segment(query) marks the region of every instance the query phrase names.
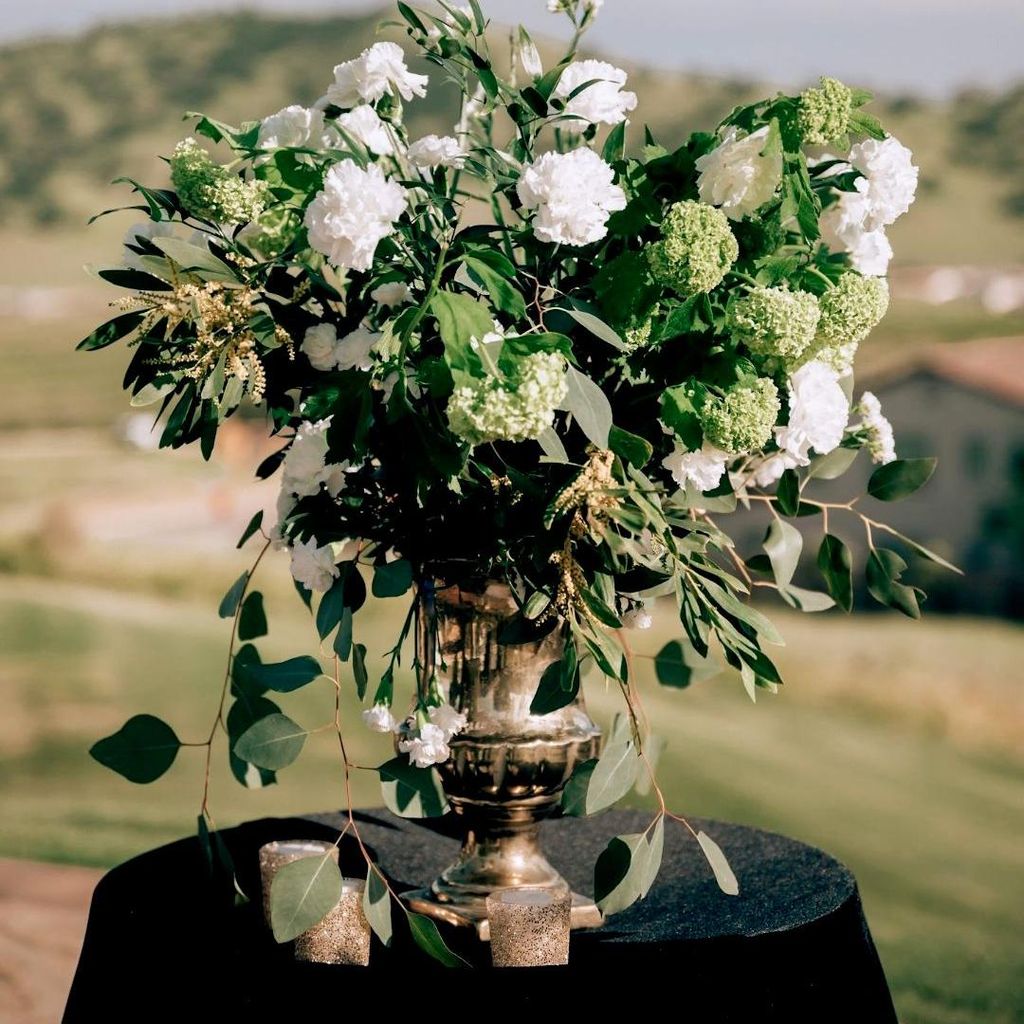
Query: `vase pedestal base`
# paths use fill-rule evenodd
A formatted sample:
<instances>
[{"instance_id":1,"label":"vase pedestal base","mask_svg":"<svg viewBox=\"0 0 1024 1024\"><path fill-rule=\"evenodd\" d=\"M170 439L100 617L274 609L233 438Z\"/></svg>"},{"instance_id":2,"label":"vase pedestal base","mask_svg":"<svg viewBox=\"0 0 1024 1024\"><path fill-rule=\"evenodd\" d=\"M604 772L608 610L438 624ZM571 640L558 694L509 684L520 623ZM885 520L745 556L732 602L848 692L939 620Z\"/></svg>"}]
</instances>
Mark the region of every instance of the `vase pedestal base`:
<instances>
[{"instance_id":1,"label":"vase pedestal base","mask_svg":"<svg viewBox=\"0 0 1024 1024\"><path fill-rule=\"evenodd\" d=\"M409 891L401 894L401 899L413 912L420 913L451 925L461 927L473 927L481 941L489 941L490 935L485 902L467 905L441 901L430 888ZM602 927L605 918L593 900L579 893L572 893L571 916L571 926L572 930Z\"/></svg>"}]
</instances>

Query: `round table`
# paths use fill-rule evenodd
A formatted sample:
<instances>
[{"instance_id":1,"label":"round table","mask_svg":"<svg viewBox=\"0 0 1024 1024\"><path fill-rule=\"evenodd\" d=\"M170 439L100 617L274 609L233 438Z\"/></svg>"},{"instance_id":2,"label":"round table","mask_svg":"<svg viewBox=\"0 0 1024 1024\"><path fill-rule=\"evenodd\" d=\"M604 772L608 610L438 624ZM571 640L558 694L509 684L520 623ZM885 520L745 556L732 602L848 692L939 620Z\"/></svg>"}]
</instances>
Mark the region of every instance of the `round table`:
<instances>
[{"instance_id":1,"label":"round table","mask_svg":"<svg viewBox=\"0 0 1024 1024\"><path fill-rule=\"evenodd\" d=\"M143 854L110 871L96 887L82 952L64 1017L66 1024L148 1020L260 1020L285 1012L293 1023L343 1013L349 999L364 1017L374 1005L433 1021L443 1014L502 1019L530 1011L561 1017L628 1011L651 1016L663 1005L678 1019L749 1024L856 1021L860 1024L895 1024L896 1016L851 872L824 852L778 835L733 824L695 820L725 851L742 887L738 897L721 894L693 838L682 827L667 827L662 873L646 899L612 918L600 930L573 932L569 966L497 970L489 966L489 950L471 931L440 926L448 943L480 969L451 971L437 965L415 947L395 914L396 935L389 949L374 941L369 968L329 966L295 962L290 945L278 946L262 923L257 849L271 839L335 838L343 816L326 814L294 819L263 819L217 833L234 861L240 885L252 902L239 904L221 878L212 877L207 856L197 838L182 840ZM356 813L360 833L396 889L422 887L453 859L458 847L449 819L410 821L378 810ZM643 830L649 814L614 810L593 818L552 820L543 825L546 853L577 891L592 893L591 867L611 836ZM347 835L341 846L342 872L360 877L366 870L355 843Z\"/></svg>"}]
</instances>

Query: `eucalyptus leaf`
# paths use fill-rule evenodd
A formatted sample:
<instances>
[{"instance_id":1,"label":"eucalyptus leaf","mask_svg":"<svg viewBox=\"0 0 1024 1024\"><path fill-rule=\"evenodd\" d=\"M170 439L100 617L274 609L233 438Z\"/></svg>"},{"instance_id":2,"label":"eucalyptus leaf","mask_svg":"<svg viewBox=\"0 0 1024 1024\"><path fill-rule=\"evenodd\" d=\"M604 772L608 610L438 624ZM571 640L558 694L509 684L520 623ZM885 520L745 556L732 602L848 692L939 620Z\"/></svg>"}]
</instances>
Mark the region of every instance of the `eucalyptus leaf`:
<instances>
[{"instance_id":1,"label":"eucalyptus leaf","mask_svg":"<svg viewBox=\"0 0 1024 1024\"><path fill-rule=\"evenodd\" d=\"M607 397L601 388L588 377L570 365L567 369L568 392L565 406L573 416L587 438L600 449L608 449L609 435L612 425L612 409Z\"/></svg>"},{"instance_id":2,"label":"eucalyptus leaf","mask_svg":"<svg viewBox=\"0 0 1024 1024\"><path fill-rule=\"evenodd\" d=\"M363 910L370 927L384 945L389 947L393 933L390 894L376 865L369 863L363 897Z\"/></svg>"},{"instance_id":3,"label":"eucalyptus leaf","mask_svg":"<svg viewBox=\"0 0 1024 1024\"><path fill-rule=\"evenodd\" d=\"M378 767L384 801L389 810L404 818L421 818L443 816L450 808L436 769L430 768L419 768L411 764L405 755L400 755Z\"/></svg>"},{"instance_id":4,"label":"eucalyptus leaf","mask_svg":"<svg viewBox=\"0 0 1024 1024\"><path fill-rule=\"evenodd\" d=\"M239 616L238 631L238 640L245 641L258 638L268 634L268 624L263 602L263 595L258 591L253 591L247 595L242 604Z\"/></svg>"},{"instance_id":5,"label":"eucalyptus leaf","mask_svg":"<svg viewBox=\"0 0 1024 1024\"><path fill-rule=\"evenodd\" d=\"M273 876L270 894L271 925L275 940L280 943L291 941L316 925L336 906L342 895L343 880L338 865L328 852L321 856L303 857L280 866Z\"/></svg>"},{"instance_id":6,"label":"eucalyptus leaf","mask_svg":"<svg viewBox=\"0 0 1024 1024\"><path fill-rule=\"evenodd\" d=\"M590 777L585 803L587 815L592 814L611 806L626 795L634 786L640 767L641 761L631 736L623 729L617 734L613 733L606 748L602 753Z\"/></svg>"},{"instance_id":7,"label":"eucalyptus leaf","mask_svg":"<svg viewBox=\"0 0 1024 1024\"><path fill-rule=\"evenodd\" d=\"M173 764L181 743L171 727L155 716L143 714L133 716L115 733L95 743L88 752L96 761L132 782L146 784L154 781L163 775Z\"/></svg>"},{"instance_id":8,"label":"eucalyptus leaf","mask_svg":"<svg viewBox=\"0 0 1024 1024\"><path fill-rule=\"evenodd\" d=\"M445 943L436 925L432 919L424 915L408 912L407 917L412 936L417 945L435 960L447 967L468 967L467 962L451 950Z\"/></svg>"},{"instance_id":9,"label":"eucalyptus leaf","mask_svg":"<svg viewBox=\"0 0 1024 1024\"><path fill-rule=\"evenodd\" d=\"M786 521L777 518L772 520L763 545L771 563L776 584L784 588L789 585L798 565L803 543L802 535L796 528Z\"/></svg>"},{"instance_id":10,"label":"eucalyptus leaf","mask_svg":"<svg viewBox=\"0 0 1024 1024\"><path fill-rule=\"evenodd\" d=\"M247 570L233 583L222 599L218 609L218 615L222 618L231 618L236 614L240 602L249 580L249 574Z\"/></svg>"},{"instance_id":11,"label":"eucalyptus leaf","mask_svg":"<svg viewBox=\"0 0 1024 1024\"><path fill-rule=\"evenodd\" d=\"M713 872L720 889L727 895L737 896L739 892L739 883L729 864L725 854L713 839L701 830L697 834L697 840L705 857Z\"/></svg>"},{"instance_id":12,"label":"eucalyptus leaf","mask_svg":"<svg viewBox=\"0 0 1024 1024\"><path fill-rule=\"evenodd\" d=\"M322 669L319 662L311 656L303 655L278 663L261 663L246 666L246 675L251 681L268 690L283 693L292 692L307 685L322 675Z\"/></svg>"},{"instance_id":13,"label":"eucalyptus leaf","mask_svg":"<svg viewBox=\"0 0 1024 1024\"><path fill-rule=\"evenodd\" d=\"M563 790L561 798L561 807L564 815L582 817L588 814L586 806L587 796L591 778L598 762L596 757L577 764Z\"/></svg>"},{"instance_id":14,"label":"eucalyptus leaf","mask_svg":"<svg viewBox=\"0 0 1024 1024\"><path fill-rule=\"evenodd\" d=\"M308 732L286 715L278 713L270 715L257 721L238 738L233 747L234 753L242 760L263 768L276 771L287 767L299 756Z\"/></svg>"},{"instance_id":15,"label":"eucalyptus leaf","mask_svg":"<svg viewBox=\"0 0 1024 1024\"><path fill-rule=\"evenodd\" d=\"M818 567L825 581L828 592L840 608L847 612L851 611L853 602L852 557L849 549L841 539L830 534L825 534L818 552L817 561Z\"/></svg>"},{"instance_id":16,"label":"eucalyptus leaf","mask_svg":"<svg viewBox=\"0 0 1024 1024\"><path fill-rule=\"evenodd\" d=\"M262 508L252 518L249 522L236 545L238 549L244 546L247 541L261 529L264 515Z\"/></svg>"},{"instance_id":17,"label":"eucalyptus leaf","mask_svg":"<svg viewBox=\"0 0 1024 1024\"><path fill-rule=\"evenodd\" d=\"M380 598L396 597L405 595L413 584L413 571L411 563L406 559L399 559L393 562L375 565L372 584L372 592L374 596Z\"/></svg>"},{"instance_id":18,"label":"eucalyptus leaf","mask_svg":"<svg viewBox=\"0 0 1024 1024\"><path fill-rule=\"evenodd\" d=\"M899 460L880 466L873 472L868 482L867 492L878 500L893 501L901 500L913 494L929 480L935 471L937 460L933 458L918 458L920 459Z\"/></svg>"}]
</instances>

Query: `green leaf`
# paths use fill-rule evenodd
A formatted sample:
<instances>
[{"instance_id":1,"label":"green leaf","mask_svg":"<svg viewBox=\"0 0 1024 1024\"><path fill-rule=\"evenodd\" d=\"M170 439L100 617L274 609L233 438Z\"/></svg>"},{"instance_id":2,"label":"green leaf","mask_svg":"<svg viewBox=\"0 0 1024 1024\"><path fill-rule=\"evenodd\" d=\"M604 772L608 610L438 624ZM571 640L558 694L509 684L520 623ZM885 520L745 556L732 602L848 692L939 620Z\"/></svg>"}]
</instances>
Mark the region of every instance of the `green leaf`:
<instances>
[{"instance_id":1,"label":"green leaf","mask_svg":"<svg viewBox=\"0 0 1024 1024\"><path fill-rule=\"evenodd\" d=\"M639 469L646 465L653 454L653 446L644 438L613 425L609 434L609 448L622 460Z\"/></svg>"},{"instance_id":2,"label":"green leaf","mask_svg":"<svg viewBox=\"0 0 1024 1024\"><path fill-rule=\"evenodd\" d=\"M337 627L341 620L345 609L345 575L341 574L323 595L318 606L316 616L316 625L319 638L323 640Z\"/></svg>"},{"instance_id":3,"label":"green leaf","mask_svg":"<svg viewBox=\"0 0 1024 1024\"><path fill-rule=\"evenodd\" d=\"M239 604L248 582L249 574L247 570L235 581L221 600L218 611L219 618L231 618L236 614Z\"/></svg>"},{"instance_id":4,"label":"green leaf","mask_svg":"<svg viewBox=\"0 0 1024 1024\"><path fill-rule=\"evenodd\" d=\"M596 338L600 339L620 351L626 351L626 345L618 333L598 317L584 310L571 307L559 307L559 311L565 313Z\"/></svg>"},{"instance_id":5,"label":"green leaf","mask_svg":"<svg viewBox=\"0 0 1024 1024\"><path fill-rule=\"evenodd\" d=\"M471 345L475 338L478 342L494 330L492 312L479 301L463 294L445 291L436 294L431 301L430 309L437 322L440 335L444 344L445 360L451 370L459 370L478 376L482 375L483 369L480 357Z\"/></svg>"},{"instance_id":6,"label":"green leaf","mask_svg":"<svg viewBox=\"0 0 1024 1024\"><path fill-rule=\"evenodd\" d=\"M564 662L556 661L547 666L542 676L537 690L531 703L530 712L536 715L545 715L566 706L576 699L579 688L579 672L574 672L566 688L564 677Z\"/></svg>"},{"instance_id":7,"label":"green leaf","mask_svg":"<svg viewBox=\"0 0 1024 1024\"><path fill-rule=\"evenodd\" d=\"M739 884L723 852L716 842L703 831L698 831L697 840L705 857L713 872L720 889L728 895L735 896L739 894Z\"/></svg>"},{"instance_id":8,"label":"green leaf","mask_svg":"<svg viewBox=\"0 0 1024 1024\"><path fill-rule=\"evenodd\" d=\"M608 133L602 152L603 159L608 163L615 163L624 157L626 121L621 121Z\"/></svg>"},{"instance_id":9,"label":"green leaf","mask_svg":"<svg viewBox=\"0 0 1024 1024\"><path fill-rule=\"evenodd\" d=\"M870 552L866 568L866 576L868 589L873 598L881 604L899 611L915 620L921 617L918 599L919 590L898 581L907 567L906 563L896 552L881 548L876 548Z\"/></svg>"},{"instance_id":10,"label":"green leaf","mask_svg":"<svg viewBox=\"0 0 1024 1024\"><path fill-rule=\"evenodd\" d=\"M353 617L351 609L346 606L344 609L338 631L335 636L333 646L334 652L343 662L347 662L351 654L353 643Z\"/></svg>"},{"instance_id":11,"label":"green leaf","mask_svg":"<svg viewBox=\"0 0 1024 1024\"><path fill-rule=\"evenodd\" d=\"M818 567L824 579L829 594L840 608L847 612L851 611L853 603L852 560L850 550L842 540L830 534L823 537L817 558Z\"/></svg>"},{"instance_id":12,"label":"green leaf","mask_svg":"<svg viewBox=\"0 0 1024 1024\"><path fill-rule=\"evenodd\" d=\"M308 732L284 714L272 714L257 721L238 738L233 749L237 757L258 767L276 771L287 767L299 756Z\"/></svg>"},{"instance_id":13,"label":"green leaf","mask_svg":"<svg viewBox=\"0 0 1024 1024\"><path fill-rule=\"evenodd\" d=\"M244 641L262 637L268 633L268 624L263 603L263 596L258 590L247 595L242 605L239 618L238 639Z\"/></svg>"},{"instance_id":14,"label":"green leaf","mask_svg":"<svg viewBox=\"0 0 1024 1024\"><path fill-rule=\"evenodd\" d=\"M406 559L399 559L393 562L375 565L372 583L372 592L375 597L380 598L398 597L406 594L412 585L413 579L413 568L411 562Z\"/></svg>"},{"instance_id":15,"label":"green leaf","mask_svg":"<svg viewBox=\"0 0 1024 1024\"><path fill-rule=\"evenodd\" d=\"M607 449L613 417L610 403L603 391L594 381L570 365L567 369L568 394L566 401L566 407L576 420L586 437L600 449Z\"/></svg>"},{"instance_id":16,"label":"green leaf","mask_svg":"<svg viewBox=\"0 0 1024 1024\"><path fill-rule=\"evenodd\" d=\"M812 461L807 473L807 479L817 479L830 480L839 478L848 470L857 457L859 449L837 448L826 455L815 457Z\"/></svg>"},{"instance_id":17,"label":"green leaf","mask_svg":"<svg viewBox=\"0 0 1024 1024\"><path fill-rule=\"evenodd\" d=\"M494 308L507 313L518 321L526 317L526 304L522 295L508 279L483 260L470 255L464 255L463 261L472 278L486 290Z\"/></svg>"},{"instance_id":18,"label":"green leaf","mask_svg":"<svg viewBox=\"0 0 1024 1024\"><path fill-rule=\"evenodd\" d=\"M788 516L797 516L800 503L800 484L798 474L792 469L786 469L779 481L776 493L777 505L782 514Z\"/></svg>"},{"instance_id":19,"label":"green leaf","mask_svg":"<svg viewBox=\"0 0 1024 1024\"><path fill-rule=\"evenodd\" d=\"M714 662L699 655L690 644L674 640L667 643L655 657L655 670L658 681L661 685L681 689L717 675L720 669Z\"/></svg>"},{"instance_id":20,"label":"green leaf","mask_svg":"<svg viewBox=\"0 0 1024 1024\"><path fill-rule=\"evenodd\" d=\"M253 516L239 540L236 546L236 550L242 548L249 539L257 532L261 529L263 520L264 513L262 509Z\"/></svg>"},{"instance_id":21,"label":"green leaf","mask_svg":"<svg viewBox=\"0 0 1024 1024\"><path fill-rule=\"evenodd\" d=\"M587 815L586 803L587 793L593 772L598 762L596 757L577 764L562 792L561 801L562 812L566 815L583 817Z\"/></svg>"},{"instance_id":22,"label":"green leaf","mask_svg":"<svg viewBox=\"0 0 1024 1024\"><path fill-rule=\"evenodd\" d=\"M877 499L885 501L895 501L904 499L917 491L929 480L935 471L937 460L932 457L906 460L898 460L879 467L873 472L868 482L868 493Z\"/></svg>"},{"instance_id":23,"label":"green leaf","mask_svg":"<svg viewBox=\"0 0 1024 1024\"><path fill-rule=\"evenodd\" d=\"M771 563L776 583L783 588L789 585L796 570L802 549L803 541L801 533L792 525L780 519L773 519L770 525L763 545Z\"/></svg>"},{"instance_id":24,"label":"green leaf","mask_svg":"<svg viewBox=\"0 0 1024 1024\"><path fill-rule=\"evenodd\" d=\"M886 525L881 528L898 539L917 555L959 575L964 575L963 571L955 565L916 541Z\"/></svg>"},{"instance_id":25,"label":"green leaf","mask_svg":"<svg viewBox=\"0 0 1024 1024\"><path fill-rule=\"evenodd\" d=\"M305 654L279 663L263 663L246 665L245 672L247 677L263 689L285 693L292 692L310 683L323 674L319 661Z\"/></svg>"},{"instance_id":26,"label":"green leaf","mask_svg":"<svg viewBox=\"0 0 1024 1024\"><path fill-rule=\"evenodd\" d=\"M447 813L449 806L437 771L432 768L419 768L411 764L405 755L400 755L378 767L384 801L389 810L402 817L413 818L438 817Z\"/></svg>"},{"instance_id":27,"label":"green leaf","mask_svg":"<svg viewBox=\"0 0 1024 1024\"><path fill-rule=\"evenodd\" d=\"M435 960L448 967L469 967L468 963L450 949L445 943L433 920L427 916L407 911L407 917L412 936L417 945Z\"/></svg>"},{"instance_id":28,"label":"green leaf","mask_svg":"<svg viewBox=\"0 0 1024 1024\"><path fill-rule=\"evenodd\" d=\"M585 803L587 815L592 814L611 806L626 795L634 786L640 766L640 759L627 726L614 730L590 777Z\"/></svg>"},{"instance_id":29,"label":"green leaf","mask_svg":"<svg viewBox=\"0 0 1024 1024\"><path fill-rule=\"evenodd\" d=\"M273 877L270 896L271 923L275 940L280 943L292 940L318 924L337 904L341 898L343 882L339 866L328 852L320 856L303 857L285 864L278 868Z\"/></svg>"},{"instance_id":30,"label":"green leaf","mask_svg":"<svg viewBox=\"0 0 1024 1024\"><path fill-rule=\"evenodd\" d=\"M358 696L361 701L365 697L368 685L368 673L365 662L366 654L366 646L362 644L354 644L352 651L352 668Z\"/></svg>"},{"instance_id":31,"label":"green leaf","mask_svg":"<svg viewBox=\"0 0 1024 1024\"><path fill-rule=\"evenodd\" d=\"M272 701L261 696L253 696L237 687L238 697L231 706L226 717L226 725L229 742L229 766L235 778L240 784L249 789L260 789L276 783L276 775L273 771L253 765L239 758L234 752L233 747L238 738L257 721L270 715L280 713L280 708Z\"/></svg>"},{"instance_id":32,"label":"green leaf","mask_svg":"<svg viewBox=\"0 0 1024 1024\"><path fill-rule=\"evenodd\" d=\"M648 834L628 834L613 838L595 863L594 884L595 899L603 913L611 915L622 911L647 894L659 871L663 852L664 830L664 818L660 817Z\"/></svg>"},{"instance_id":33,"label":"green leaf","mask_svg":"<svg viewBox=\"0 0 1024 1024\"><path fill-rule=\"evenodd\" d=\"M145 315L144 311L131 311L114 318L97 328L76 346L76 351L91 351L103 348L128 335L140 325Z\"/></svg>"},{"instance_id":34,"label":"green leaf","mask_svg":"<svg viewBox=\"0 0 1024 1024\"><path fill-rule=\"evenodd\" d=\"M660 402L660 418L688 450L695 451L701 448L703 439L701 422L696 410L690 390L685 384L664 390Z\"/></svg>"},{"instance_id":35,"label":"green leaf","mask_svg":"<svg viewBox=\"0 0 1024 1024\"><path fill-rule=\"evenodd\" d=\"M152 244L185 270L196 270L204 280L214 280L237 282L238 278L234 271L205 247L197 246L176 237L159 237L152 239Z\"/></svg>"},{"instance_id":36,"label":"green leaf","mask_svg":"<svg viewBox=\"0 0 1024 1024\"><path fill-rule=\"evenodd\" d=\"M96 761L132 782L143 784L153 782L165 773L173 763L181 744L171 727L155 716L143 714L131 717L119 731L95 743L90 750L90 754Z\"/></svg>"},{"instance_id":37,"label":"green leaf","mask_svg":"<svg viewBox=\"0 0 1024 1024\"><path fill-rule=\"evenodd\" d=\"M393 933L390 893L378 868L372 864L368 864L367 876L363 896L363 906L364 914L371 928L385 946L390 946Z\"/></svg>"},{"instance_id":38,"label":"green leaf","mask_svg":"<svg viewBox=\"0 0 1024 1024\"><path fill-rule=\"evenodd\" d=\"M779 588L780 596L792 607L805 613L814 613L824 611L836 606L836 601L828 595L820 592L791 585Z\"/></svg>"}]
</instances>

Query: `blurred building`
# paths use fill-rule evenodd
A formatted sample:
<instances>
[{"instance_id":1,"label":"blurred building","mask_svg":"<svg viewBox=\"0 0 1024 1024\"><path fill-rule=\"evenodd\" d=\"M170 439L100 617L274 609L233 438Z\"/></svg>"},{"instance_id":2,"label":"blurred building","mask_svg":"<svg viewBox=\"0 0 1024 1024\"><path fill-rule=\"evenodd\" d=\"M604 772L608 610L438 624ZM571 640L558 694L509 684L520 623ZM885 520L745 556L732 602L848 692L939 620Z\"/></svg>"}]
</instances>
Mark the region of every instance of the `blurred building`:
<instances>
[{"instance_id":1,"label":"blurred building","mask_svg":"<svg viewBox=\"0 0 1024 1024\"><path fill-rule=\"evenodd\" d=\"M935 478L917 495L903 502L884 504L871 501L878 518L949 558L966 571L964 580L936 574L927 584L932 604L959 610L1003 614L1024 619L1024 336L935 345L915 355L911 361L857 383L876 394L894 427L899 457L909 458L931 455L939 458ZM859 459L844 490L851 484L865 485L872 466Z\"/></svg>"}]
</instances>

